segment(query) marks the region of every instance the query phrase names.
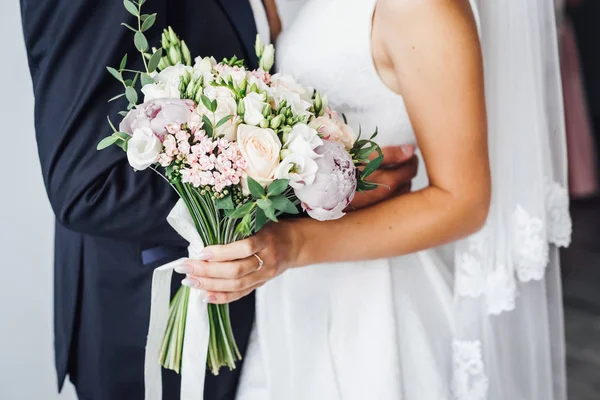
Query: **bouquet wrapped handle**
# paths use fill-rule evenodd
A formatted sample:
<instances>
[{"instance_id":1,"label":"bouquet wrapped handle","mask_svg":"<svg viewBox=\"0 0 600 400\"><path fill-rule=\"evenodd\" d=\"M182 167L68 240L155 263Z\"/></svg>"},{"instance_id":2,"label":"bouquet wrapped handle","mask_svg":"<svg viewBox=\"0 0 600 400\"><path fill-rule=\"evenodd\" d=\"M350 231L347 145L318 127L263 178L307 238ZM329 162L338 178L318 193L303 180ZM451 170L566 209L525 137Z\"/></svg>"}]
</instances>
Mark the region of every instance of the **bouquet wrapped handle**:
<instances>
[{"instance_id":1,"label":"bouquet wrapped handle","mask_svg":"<svg viewBox=\"0 0 600 400\"><path fill-rule=\"evenodd\" d=\"M194 288L190 293L184 335L190 340L185 340L183 344L181 375L181 400L202 400L203 396L210 331L207 304L203 302L204 292ZM171 296L171 282L173 271L176 267L181 266L186 259L182 258L155 269L153 274L150 317L145 356L145 400L162 400L162 379L160 359L161 346L168 321ZM170 225L185 239L189 242L189 258L197 258L204 247L203 243L195 227L194 222L183 200L179 200L167 218Z\"/></svg>"}]
</instances>

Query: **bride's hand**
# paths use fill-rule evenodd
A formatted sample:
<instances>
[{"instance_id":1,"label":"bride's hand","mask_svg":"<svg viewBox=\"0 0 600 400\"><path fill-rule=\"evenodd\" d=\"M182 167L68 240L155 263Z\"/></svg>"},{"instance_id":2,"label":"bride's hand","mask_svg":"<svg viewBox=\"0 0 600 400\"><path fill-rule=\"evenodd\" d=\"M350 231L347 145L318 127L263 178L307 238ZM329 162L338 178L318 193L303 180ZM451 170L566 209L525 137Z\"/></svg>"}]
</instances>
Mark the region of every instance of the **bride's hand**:
<instances>
[{"instance_id":1,"label":"bride's hand","mask_svg":"<svg viewBox=\"0 0 600 400\"><path fill-rule=\"evenodd\" d=\"M411 182L417 173L418 159L414 154L415 148L411 145L404 145L400 146L390 146L381 148L385 159L380 168L368 177L368 181L376 183L381 185L377 189L366 192L357 192L354 199L346 211L351 211L360 209L371 206L392 197L410 192L411 188Z\"/></svg>"},{"instance_id":2,"label":"bride's hand","mask_svg":"<svg viewBox=\"0 0 600 400\"><path fill-rule=\"evenodd\" d=\"M297 259L301 246L301 237L293 227L301 220L297 221L281 221L275 224L268 224L255 235L249 238L226 245L219 245L206 247L201 254L202 260L187 260L184 267L177 268L176 272L188 275L181 284L206 291L206 302L216 304L226 304L242 298L271 279L281 274L289 268L297 266Z\"/></svg>"}]
</instances>

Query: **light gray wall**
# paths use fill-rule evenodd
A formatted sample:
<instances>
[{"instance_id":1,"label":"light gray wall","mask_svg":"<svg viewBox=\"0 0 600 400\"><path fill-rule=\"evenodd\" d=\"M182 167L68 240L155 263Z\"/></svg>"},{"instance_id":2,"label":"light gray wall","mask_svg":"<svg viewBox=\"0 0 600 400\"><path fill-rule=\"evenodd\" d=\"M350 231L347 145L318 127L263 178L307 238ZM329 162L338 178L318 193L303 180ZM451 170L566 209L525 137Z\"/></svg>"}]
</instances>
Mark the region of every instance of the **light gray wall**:
<instances>
[{"instance_id":1,"label":"light gray wall","mask_svg":"<svg viewBox=\"0 0 600 400\"><path fill-rule=\"evenodd\" d=\"M3 274L0 278L0 399L13 400L75 400L73 389L68 382L62 395L57 395L53 357L52 312L53 306L52 294L53 218L42 182L33 127L33 96L22 35L18 0L2 0L0 4L0 35L3 45L0 60L0 120L2 128L0 158L2 174L0 181L0 270ZM284 24L288 24L297 7L302 4L303 0L279 0Z\"/></svg>"},{"instance_id":2,"label":"light gray wall","mask_svg":"<svg viewBox=\"0 0 600 400\"><path fill-rule=\"evenodd\" d=\"M0 58L0 115L1 137L0 218L0 323L0 399L13 400L69 400L76 398L69 383L62 396L57 394L53 361L52 302L52 285L53 273L52 260L53 218L42 182L33 127L33 97L20 24L19 2L15 0L2 0L0 4L0 36L2 40L2 54Z\"/></svg>"}]
</instances>

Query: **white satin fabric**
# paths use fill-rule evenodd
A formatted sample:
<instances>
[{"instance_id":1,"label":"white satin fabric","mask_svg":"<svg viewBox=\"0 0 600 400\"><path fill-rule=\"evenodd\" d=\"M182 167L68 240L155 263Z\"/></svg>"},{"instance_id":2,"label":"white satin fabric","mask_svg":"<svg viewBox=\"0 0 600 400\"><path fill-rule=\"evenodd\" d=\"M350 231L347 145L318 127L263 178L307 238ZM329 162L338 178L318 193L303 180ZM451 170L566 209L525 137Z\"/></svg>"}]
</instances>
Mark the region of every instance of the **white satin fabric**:
<instances>
[{"instance_id":1,"label":"white satin fabric","mask_svg":"<svg viewBox=\"0 0 600 400\"><path fill-rule=\"evenodd\" d=\"M565 188L564 128L551 0L481 0L481 30L485 64L494 195L491 216L482 232L445 249L436 249L393 259L368 262L321 265L290 271L257 291L256 327L242 374L237 400L373 399L392 400L564 400L564 364L560 286L556 245L567 245L570 237L570 222ZM381 82L372 63L370 43L371 19L376 0L309 0L278 43L278 65L281 71L328 94L332 107L346 115L349 123L369 134L378 126L380 145L416 142L403 100ZM418 189L428 185L424 164L414 186Z\"/></svg>"}]
</instances>

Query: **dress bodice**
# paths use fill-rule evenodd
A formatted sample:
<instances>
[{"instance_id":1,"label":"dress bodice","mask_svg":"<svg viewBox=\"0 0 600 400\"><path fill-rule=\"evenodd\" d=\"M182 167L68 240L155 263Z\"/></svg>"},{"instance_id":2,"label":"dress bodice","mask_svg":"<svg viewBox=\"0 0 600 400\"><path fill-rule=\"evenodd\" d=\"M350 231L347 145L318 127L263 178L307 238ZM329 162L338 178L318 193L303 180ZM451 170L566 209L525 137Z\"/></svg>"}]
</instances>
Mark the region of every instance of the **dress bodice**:
<instances>
[{"instance_id":1,"label":"dress bodice","mask_svg":"<svg viewBox=\"0 0 600 400\"><path fill-rule=\"evenodd\" d=\"M371 23L376 0L309 0L301 10L292 24L284 32L278 42L277 59L279 70L284 73L293 75L299 82L312 87L327 95L332 108L346 116L349 124L358 132L360 126L365 136L370 135L377 127L379 132L377 142L381 145L414 143L415 139L402 97L389 89L379 78L372 59L371 44Z\"/></svg>"}]
</instances>

